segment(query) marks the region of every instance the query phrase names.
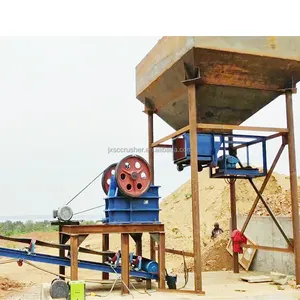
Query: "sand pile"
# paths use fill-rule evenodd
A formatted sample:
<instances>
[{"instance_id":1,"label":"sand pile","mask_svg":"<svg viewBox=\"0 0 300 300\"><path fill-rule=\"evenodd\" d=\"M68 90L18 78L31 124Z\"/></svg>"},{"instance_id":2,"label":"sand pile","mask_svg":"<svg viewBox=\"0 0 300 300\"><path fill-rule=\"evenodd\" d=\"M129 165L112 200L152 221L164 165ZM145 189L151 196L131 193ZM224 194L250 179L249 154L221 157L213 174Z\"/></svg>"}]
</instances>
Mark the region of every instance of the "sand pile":
<instances>
[{"instance_id":1,"label":"sand pile","mask_svg":"<svg viewBox=\"0 0 300 300\"><path fill-rule=\"evenodd\" d=\"M202 262L203 270L206 271L216 271L221 270L225 271L228 270L232 270L232 263L233 265L232 257L228 252L226 249L229 239L229 232L225 233L224 233L215 240L211 242L203 249L202 258ZM189 270L193 270L194 267L192 263L192 265Z\"/></svg>"},{"instance_id":2,"label":"sand pile","mask_svg":"<svg viewBox=\"0 0 300 300\"><path fill-rule=\"evenodd\" d=\"M7 291L13 289L19 289L23 287L24 286L23 284L16 281L11 280L7 278L1 277L0 278L0 290L3 291Z\"/></svg>"},{"instance_id":3,"label":"sand pile","mask_svg":"<svg viewBox=\"0 0 300 300\"><path fill-rule=\"evenodd\" d=\"M213 244L210 237L214 222L218 221L221 227L226 230L229 230L230 210L230 194L229 185L222 179L210 179L207 169L199 174L200 196L200 215L201 229L202 251L203 269L207 271L219 270L232 268L232 262L231 257L226 250L226 246L229 238L229 234L223 235L221 239ZM161 220L165 225L167 234L166 243L166 247L193 252L192 235L192 216L191 193L190 180L180 187L173 193L163 200L161 204ZM291 215L291 210L289 190L289 178L283 175L274 173L269 182L263 194L264 198L270 206L275 214L287 216ZM255 191L247 180L237 180L236 185L237 215L247 215L256 197ZM168 267L178 271L183 269L182 257L168 254L167 257ZM255 212L256 215L267 216L267 212L261 202ZM259 190L264 178L258 178L253 181ZM192 263L192 259L188 259L188 264Z\"/></svg>"}]
</instances>

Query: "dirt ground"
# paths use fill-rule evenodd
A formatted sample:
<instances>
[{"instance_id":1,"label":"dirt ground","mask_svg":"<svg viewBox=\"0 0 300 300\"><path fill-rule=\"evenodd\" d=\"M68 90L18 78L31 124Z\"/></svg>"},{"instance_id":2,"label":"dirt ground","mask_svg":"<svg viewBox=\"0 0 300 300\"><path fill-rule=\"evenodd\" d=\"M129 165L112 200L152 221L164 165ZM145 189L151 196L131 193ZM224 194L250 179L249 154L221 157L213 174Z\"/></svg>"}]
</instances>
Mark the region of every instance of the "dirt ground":
<instances>
[{"instance_id":1,"label":"dirt ground","mask_svg":"<svg viewBox=\"0 0 300 300\"><path fill-rule=\"evenodd\" d=\"M220 271L231 270L232 266L231 256L225 249L228 242L229 220L230 216L229 185L223 180L209 179L207 171L199 172L200 196L200 213L203 271ZM160 219L166 226L166 247L169 248L193 252L192 238L191 197L190 181L188 181L163 200L160 206L161 210ZM7 258L0 258L0 296L6 293L10 289L18 289L40 283L51 282L55 276L25 264L20 267L16 263L2 264ZM277 216L282 215L289 216L291 212L289 189L289 177L275 173L271 178L263 195ZM253 189L247 181L241 180L236 182L237 211L240 216L248 213L256 195ZM170 272L183 273L183 257L166 254L166 267ZM23 236L57 243L58 237L57 232L47 233L34 232ZM101 251L101 235L91 235L83 242L82 246ZM218 241L211 241L210 237L213 225L216 220L225 231ZM100 274L87 270L80 270L79 278L100 279ZM120 249L120 236L116 234L111 236L110 244L113 251ZM149 235L144 235L143 240L143 256L149 256ZM43 264L38 264L39 267L54 273L58 272L58 266ZM36 251L48 254L58 255L58 249L43 249L37 246ZM20 249L25 246L5 241L0 241L0 246L12 247ZM80 259L90 259L101 262L101 258L94 255L80 254ZM263 206L259 205L255 212L256 215L268 215ZM189 270L193 269L193 259L186 259ZM254 181L259 188L264 178L259 178ZM134 244L131 240L130 248L134 252Z\"/></svg>"}]
</instances>

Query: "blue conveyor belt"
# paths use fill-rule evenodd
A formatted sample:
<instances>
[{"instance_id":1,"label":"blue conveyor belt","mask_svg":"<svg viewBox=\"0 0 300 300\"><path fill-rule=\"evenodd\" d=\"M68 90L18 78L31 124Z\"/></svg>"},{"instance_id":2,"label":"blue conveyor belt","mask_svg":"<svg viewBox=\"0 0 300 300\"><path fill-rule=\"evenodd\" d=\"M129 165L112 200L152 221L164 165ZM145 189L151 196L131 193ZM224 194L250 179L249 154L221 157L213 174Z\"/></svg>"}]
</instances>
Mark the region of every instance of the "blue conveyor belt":
<instances>
[{"instance_id":1,"label":"blue conveyor belt","mask_svg":"<svg viewBox=\"0 0 300 300\"><path fill-rule=\"evenodd\" d=\"M30 254L26 251L0 247L0 256L14 258L20 260L25 260L58 265L70 267L70 260L66 258L61 258L57 256L42 254L38 253ZM84 269L95 270L108 273L121 273L121 268L119 267L112 269L109 265L101 263L94 262L81 260L78 260L78 267ZM158 274L149 273L142 271L130 271L130 276L137 277L145 279L158 279Z\"/></svg>"}]
</instances>

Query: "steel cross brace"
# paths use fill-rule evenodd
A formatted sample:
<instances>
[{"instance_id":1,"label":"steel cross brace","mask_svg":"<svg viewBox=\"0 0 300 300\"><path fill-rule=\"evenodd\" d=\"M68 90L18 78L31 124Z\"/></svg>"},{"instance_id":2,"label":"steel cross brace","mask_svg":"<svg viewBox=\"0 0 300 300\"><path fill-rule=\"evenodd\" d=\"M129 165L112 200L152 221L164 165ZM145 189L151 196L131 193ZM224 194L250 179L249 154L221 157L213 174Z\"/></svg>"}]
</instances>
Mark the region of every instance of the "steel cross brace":
<instances>
[{"instance_id":1,"label":"steel cross brace","mask_svg":"<svg viewBox=\"0 0 300 300\"><path fill-rule=\"evenodd\" d=\"M280 157L283 152L286 145L286 138L284 137L282 137L282 143L275 158L274 159L270 169L268 172L266 177L265 178L259 191L260 196L264 191L271 176ZM242 233L244 233L254 212L257 205L260 199L259 195L258 195L255 200L251 208L243 226L241 230Z\"/></svg>"},{"instance_id":2,"label":"steel cross brace","mask_svg":"<svg viewBox=\"0 0 300 300\"><path fill-rule=\"evenodd\" d=\"M255 185L252 179L250 178L248 179L253 188L264 205L271 217L281 233L288 244L289 246L293 248L293 245L291 241L287 236L284 231L276 217L267 203L264 199Z\"/></svg>"}]
</instances>

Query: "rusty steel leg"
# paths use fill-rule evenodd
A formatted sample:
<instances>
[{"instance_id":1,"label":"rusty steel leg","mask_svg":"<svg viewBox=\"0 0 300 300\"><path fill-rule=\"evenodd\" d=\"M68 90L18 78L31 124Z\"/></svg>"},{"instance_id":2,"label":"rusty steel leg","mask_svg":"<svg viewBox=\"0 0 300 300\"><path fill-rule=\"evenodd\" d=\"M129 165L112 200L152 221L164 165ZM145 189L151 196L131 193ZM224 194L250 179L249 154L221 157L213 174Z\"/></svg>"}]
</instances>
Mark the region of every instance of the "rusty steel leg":
<instances>
[{"instance_id":1,"label":"rusty steel leg","mask_svg":"<svg viewBox=\"0 0 300 300\"><path fill-rule=\"evenodd\" d=\"M129 234L125 233L122 233L121 236L121 277L123 282L122 283L122 294L129 294L129 289L128 291L129 285Z\"/></svg>"},{"instance_id":2,"label":"rusty steel leg","mask_svg":"<svg viewBox=\"0 0 300 300\"><path fill-rule=\"evenodd\" d=\"M196 88L195 84L191 84L187 86L188 90L189 116L190 135L191 169L191 181L192 203L192 212L193 234L193 241L194 263L194 275L195 292L202 292L202 284L201 251L200 228L200 219L199 196L198 169L197 140L197 118L196 95Z\"/></svg>"},{"instance_id":3,"label":"rusty steel leg","mask_svg":"<svg viewBox=\"0 0 300 300\"><path fill-rule=\"evenodd\" d=\"M154 184L154 148L151 147L152 142L153 144L154 136L153 116L153 112L152 110L148 110L148 158L150 167L151 177L151 183ZM155 242L150 236L150 259L154 261L156 260L155 246ZM147 280L146 283L146 287L147 289L151 289L151 280Z\"/></svg>"},{"instance_id":4,"label":"rusty steel leg","mask_svg":"<svg viewBox=\"0 0 300 300\"><path fill-rule=\"evenodd\" d=\"M265 178L259 191L260 194L262 194L265 189L270 178L281 155L287 143L283 142L269 170L266 177ZM260 198L257 194L257 196L249 212L241 230L242 233L244 233L249 223L251 218L260 199Z\"/></svg>"},{"instance_id":5,"label":"rusty steel leg","mask_svg":"<svg viewBox=\"0 0 300 300\"><path fill-rule=\"evenodd\" d=\"M161 289L165 289L165 233L160 233L159 236L158 256L159 272L159 280L158 287Z\"/></svg>"},{"instance_id":6,"label":"rusty steel leg","mask_svg":"<svg viewBox=\"0 0 300 300\"><path fill-rule=\"evenodd\" d=\"M142 256L142 233L138 234L136 234L135 242L136 246L136 255L138 256Z\"/></svg>"},{"instance_id":7,"label":"rusty steel leg","mask_svg":"<svg viewBox=\"0 0 300 300\"><path fill-rule=\"evenodd\" d=\"M286 105L287 125L288 131L289 129L288 136L288 148L289 160L290 178L290 182L292 211L293 233L294 244L295 266L296 284L300 284L300 235L299 212L297 190L298 187L297 184L296 155L295 150L295 139L293 114L292 91L288 89L285 93L286 97Z\"/></svg>"},{"instance_id":8,"label":"rusty steel leg","mask_svg":"<svg viewBox=\"0 0 300 300\"><path fill-rule=\"evenodd\" d=\"M64 244L64 238L63 240L64 234L62 232L62 227L63 226L59 225L59 244ZM59 277L64 280L65 278L64 279L65 271L65 266L59 266L59 274L64 276ZM60 248L59 251L59 256L60 258L64 258L65 256L65 250L62 248Z\"/></svg>"},{"instance_id":9,"label":"rusty steel leg","mask_svg":"<svg viewBox=\"0 0 300 300\"><path fill-rule=\"evenodd\" d=\"M78 280L78 236L76 235L72 235L70 238L70 243L71 261L71 268L70 273L71 280Z\"/></svg>"},{"instance_id":10,"label":"rusty steel leg","mask_svg":"<svg viewBox=\"0 0 300 300\"><path fill-rule=\"evenodd\" d=\"M267 203L259 192L252 179L248 179L253 188L257 194L267 210L274 222L283 236L287 243L290 247L294 247L293 246L290 240L287 236L280 224L276 217Z\"/></svg>"},{"instance_id":11,"label":"rusty steel leg","mask_svg":"<svg viewBox=\"0 0 300 300\"><path fill-rule=\"evenodd\" d=\"M109 250L109 234L102 234L102 251L106 251ZM108 280L109 278L109 273L102 272L102 280ZM106 258L104 255L102 258L102 262L104 263Z\"/></svg>"},{"instance_id":12,"label":"rusty steel leg","mask_svg":"<svg viewBox=\"0 0 300 300\"><path fill-rule=\"evenodd\" d=\"M231 212L231 229L232 231L237 229L237 222L236 203L235 182L235 179L232 179L231 177L229 184L230 182L230 194ZM238 253L234 252L233 253L233 269L234 273L239 273L239 268Z\"/></svg>"},{"instance_id":13,"label":"rusty steel leg","mask_svg":"<svg viewBox=\"0 0 300 300\"><path fill-rule=\"evenodd\" d=\"M151 147L152 142L153 143L154 138L154 134L153 117L153 113L152 111L148 111L148 158L150 167L151 177L151 183L154 184L154 148Z\"/></svg>"}]
</instances>

